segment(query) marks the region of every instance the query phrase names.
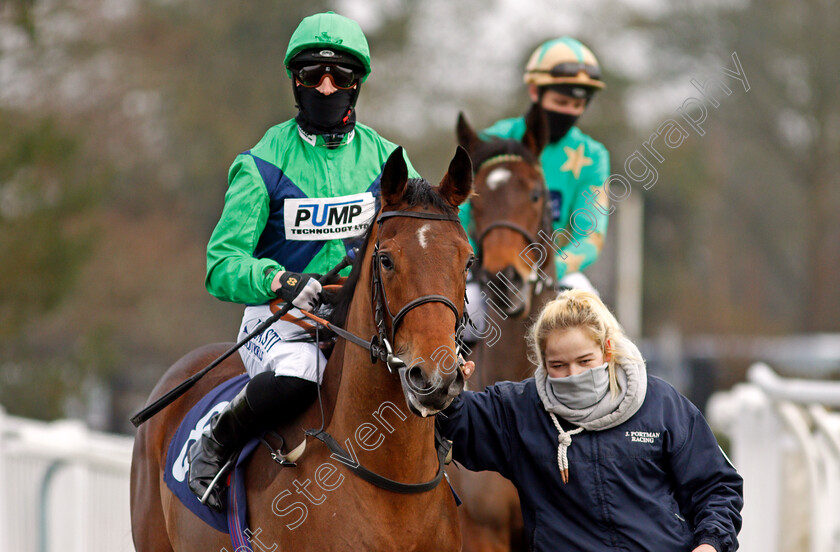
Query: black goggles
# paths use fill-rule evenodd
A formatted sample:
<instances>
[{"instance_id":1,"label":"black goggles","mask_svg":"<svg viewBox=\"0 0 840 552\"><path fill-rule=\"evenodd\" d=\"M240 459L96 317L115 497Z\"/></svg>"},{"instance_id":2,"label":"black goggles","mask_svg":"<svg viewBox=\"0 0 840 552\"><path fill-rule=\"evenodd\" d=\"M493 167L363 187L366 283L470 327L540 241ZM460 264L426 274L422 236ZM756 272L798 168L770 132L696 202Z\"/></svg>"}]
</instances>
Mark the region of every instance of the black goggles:
<instances>
[{"instance_id":1,"label":"black goggles","mask_svg":"<svg viewBox=\"0 0 840 552\"><path fill-rule=\"evenodd\" d=\"M324 79L329 76L336 88L343 89L348 89L353 87L358 81L361 75L356 73L356 71L348 67L332 64L313 64L292 68L291 71L300 84L306 87L312 88L320 86Z\"/></svg>"},{"instance_id":2,"label":"black goggles","mask_svg":"<svg viewBox=\"0 0 840 552\"><path fill-rule=\"evenodd\" d=\"M576 76L582 71L586 73L591 79L600 80L601 78L601 72L598 66L580 63L569 62L565 62L556 65L549 70L538 70L535 72L547 73L554 77L572 77Z\"/></svg>"}]
</instances>

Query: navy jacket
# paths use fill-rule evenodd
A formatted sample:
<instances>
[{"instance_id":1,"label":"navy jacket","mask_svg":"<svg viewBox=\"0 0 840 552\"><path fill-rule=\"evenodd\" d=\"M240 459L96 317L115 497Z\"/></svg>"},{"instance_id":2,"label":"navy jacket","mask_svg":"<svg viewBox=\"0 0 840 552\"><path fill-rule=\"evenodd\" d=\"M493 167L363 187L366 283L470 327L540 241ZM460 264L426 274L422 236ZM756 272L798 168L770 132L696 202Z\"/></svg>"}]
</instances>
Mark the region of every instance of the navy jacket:
<instances>
[{"instance_id":1,"label":"navy jacket","mask_svg":"<svg viewBox=\"0 0 840 552\"><path fill-rule=\"evenodd\" d=\"M665 381L649 375L646 398L639 411L623 424L600 432L584 431L573 436L568 451L569 483L562 484L557 457L558 433L539 398L533 378L520 382L501 382L481 392L466 391L437 419L443 434L454 441L454 458L472 471L493 470L511 480L518 489L526 531L532 551L641 551L664 552L689 551L701 543L711 544L720 552L737 550L737 534L741 526L743 480L720 449L710 428L697 408ZM560 419L565 431L577 427Z\"/></svg>"}]
</instances>

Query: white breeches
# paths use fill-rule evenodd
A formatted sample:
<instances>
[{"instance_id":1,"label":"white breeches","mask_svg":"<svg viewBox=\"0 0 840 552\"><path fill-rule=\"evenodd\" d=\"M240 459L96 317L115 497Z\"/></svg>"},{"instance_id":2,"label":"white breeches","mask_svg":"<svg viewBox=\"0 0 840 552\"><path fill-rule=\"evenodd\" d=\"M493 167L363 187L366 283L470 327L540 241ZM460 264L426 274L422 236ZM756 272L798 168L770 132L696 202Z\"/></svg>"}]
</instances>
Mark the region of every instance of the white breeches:
<instances>
[{"instance_id":1,"label":"white breeches","mask_svg":"<svg viewBox=\"0 0 840 552\"><path fill-rule=\"evenodd\" d=\"M239 351L249 376L253 378L256 374L271 370L277 375L292 376L321 384L326 359L315 342L297 342L308 337L299 325L283 320L279 320L241 347ZM238 340L242 339L261 323L272 315L269 305L246 306L239 332ZM292 316L303 317L298 309L294 308L289 312Z\"/></svg>"}]
</instances>

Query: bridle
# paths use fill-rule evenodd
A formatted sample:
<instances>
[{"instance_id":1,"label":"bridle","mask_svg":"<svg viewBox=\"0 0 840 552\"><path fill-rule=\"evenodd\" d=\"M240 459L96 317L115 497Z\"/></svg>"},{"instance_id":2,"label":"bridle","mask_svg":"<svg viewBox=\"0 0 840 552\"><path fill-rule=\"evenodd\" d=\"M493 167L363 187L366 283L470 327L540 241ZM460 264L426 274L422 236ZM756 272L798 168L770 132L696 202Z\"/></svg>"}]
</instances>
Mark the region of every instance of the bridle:
<instances>
[{"instance_id":1,"label":"bridle","mask_svg":"<svg viewBox=\"0 0 840 552\"><path fill-rule=\"evenodd\" d=\"M392 344L397 330L405 315L412 310L428 303L442 303L455 313L456 358L461 352L461 336L468 322L466 308L461 309L464 314L460 315L455 304L445 296L434 294L421 296L408 302L394 315L391 310L382 281L381 272L381 259L379 255L379 236L372 253L372 294L374 305L374 322L378 332L369 342L354 334L325 321L318 320L338 335L370 351L372 364L379 360L385 362L389 372L406 368L405 362L394 354ZM423 483L409 484L398 482L374 473L360 464L353 456L343 449L339 442L322 428L318 430L306 430L305 433L322 441L337 458L348 459L346 463L350 470L365 481L392 492L404 494L411 494L429 491L437 487L445 475L444 465L453 444L441 436L435 426L435 438L439 468L435 477L431 480ZM460 220L456 215L399 210L382 212L377 219L379 235L384 221L396 217L404 217L455 222L460 225ZM386 315L390 322L390 333L387 329Z\"/></svg>"},{"instance_id":2,"label":"bridle","mask_svg":"<svg viewBox=\"0 0 840 552\"><path fill-rule=\"evenodd\" d=\"M447 297L435 294L421 296L410 301L393 314L382 282L381 267L381 259L379 253L379 239L377 238L372 257L372 295L374 302L374 322L377 328L378 335L373 338L370 345L372 363L377 359L384 361L390 373L406 365L399 357L394 355L392 345L395 341L395 336L401 322L408 312L426 303L441 303L448 307L455 315L456 357L460 352L460 337L464 330L468 321L467 311L463 307L461 315L455 304ZM432 220L452 221L460 224L460 220L454 215L398 210L382 212L377 221L380 232L384 221L396 217L405 217ZM390 324L390 332L387 331L386 316Z\"/></svg>"},{"instance_id":3,"label":"bridle","mask_svg":"<svg viewBox=\"0 0 840 552\"><path fill-rule=\"evenodd\" d=\"M467 309L462 307L463 314L459 314L457 306L445 296L434 294L421 296L408 302L394 315L391 310L382 281L381 272L381 259L379 255L379 238L377 237L371 260L372 264L371 291L374 304L373 315L377 333L368 341L357 335L303 310L304 315L326 327L337 335L369 351L371 362L381 361L385 363L390 373L407 367L404 361L394 354L393 345L397 329L408 312L424 304L437 302L446 305L456 316L455 331L456 357L461 354L463 346L461 337L469 321ZM460 219L454 215L399 210L383 212L377 220L380 231L384 220L396 217L404 217L455 222L460 225ZM391 326L390 333L387 328L386 313ZM466 304L466 293L464 299Z\"/></svg>"},{"instance_id":4,"label":"bridle","mask_svg":"<svg viewBox=\"0 0 840 552\"><path fill-rule=\"evenodd\" d=\"M378 236L372 253L371 292L374 304L373 315L377 333L369 341L303 310L303 314L323 325L339 336L369 351L372 364L378 360L384 362L390 373L407 367L404 361L394 354L393 345L397 329L408 312L427 303L441 303L447 306L455 315L456 320L455 327L456 357L462 353L462 335L470 319L466 308L462 308L460 315L456 305L447 297L435 294L423 295L408 302L394 315L391 310L382 281L381 270L380 245ZM460 219L454 215L400 210L382 212L377 220L380 232L384 220L396 217L404 217L455 222L460 225ZM390 324L390 333L387 328L386 315ZM464 300L466 304L466 294Z\"/></svg>"},{"instance_id":5,"label":"bridle","mask_svg":"<svg viewBox=\"0 0 840 552\"><path fill-rule=\"evenodd\" d=\"M483 266L483 242L492 231L502 228L514 231L524 238L529 245L538 243L538 238L522 226L512 221L503 219L495 221L486 226L478 236L473 236L473 241L476 249L477 261L474 273L480 284L486 285L492 277ZM540 179L541 186L532 190L531 195L532 202L542 198L543 202L541 221L538 229L550 229L552 224L549 191L544 179ZM539 164L533 164L520 155L510 154L504 154L489 158L476 167L475 175L483 168L500 163L519 162L530 164L542 175L542 170ZM534 266L526 283L532 285L533 295L539 295L545 287L553 287L553 281L540 279L538 269Z\"/></svg>"}]
</instances>

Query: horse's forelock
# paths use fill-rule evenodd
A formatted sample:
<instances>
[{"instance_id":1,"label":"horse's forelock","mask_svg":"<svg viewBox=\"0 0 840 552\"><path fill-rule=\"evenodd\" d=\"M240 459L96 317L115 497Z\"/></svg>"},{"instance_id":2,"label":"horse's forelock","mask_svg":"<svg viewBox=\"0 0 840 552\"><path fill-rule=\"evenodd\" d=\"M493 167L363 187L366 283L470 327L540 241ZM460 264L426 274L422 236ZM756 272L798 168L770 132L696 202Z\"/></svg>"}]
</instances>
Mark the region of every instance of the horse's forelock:
<instances>
[{"instance_id":1,"label":"horse's forelock","mask_svg":"<svg viewBox=\"0 0 840 552\"><path fill-rule=\"evenodd\" d=\"M436 187L433 187L427 180L420 178L415 178L408 181L405 192L403 196L403 200L409 208L414 207L425 207L440 211L444 213L452 213L456 211L453 207L446 199L441 196Z\"/></svg>"}]
</instances>

